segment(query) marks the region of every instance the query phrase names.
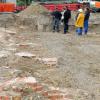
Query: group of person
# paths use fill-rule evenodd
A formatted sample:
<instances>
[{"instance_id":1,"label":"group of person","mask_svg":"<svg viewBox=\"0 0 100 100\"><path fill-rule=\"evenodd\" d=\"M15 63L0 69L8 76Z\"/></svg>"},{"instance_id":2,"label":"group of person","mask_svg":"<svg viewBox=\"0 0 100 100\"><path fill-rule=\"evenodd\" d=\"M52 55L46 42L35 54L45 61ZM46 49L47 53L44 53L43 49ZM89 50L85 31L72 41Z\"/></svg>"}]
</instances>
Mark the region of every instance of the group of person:
<instances>
[{"instance_id":1,"label":"group of person","mask_svg":"<svg viewBox=\"0 0 100 100\"><path fill-rule=\"evenodd\" d=\"M69 29L69 22L71 18L71 12L68 8L67 6L65 7L64 8L62 12L60 12L56 6L55 10L51 13L53 14L51 14L53 19L52 23L53 27L53 32L60 32L60 28L59 28L61 21L63 24L63 32L64 34L68 33ZM90 11L88 7L87 6L84 10L82 9L78 9L78 12L75 18L75 22L76 32L78 35L82 35L83 31L85 35L86 33L87 35L88 29L88 23L90 15Z\"/></svg>"}]
</instances>

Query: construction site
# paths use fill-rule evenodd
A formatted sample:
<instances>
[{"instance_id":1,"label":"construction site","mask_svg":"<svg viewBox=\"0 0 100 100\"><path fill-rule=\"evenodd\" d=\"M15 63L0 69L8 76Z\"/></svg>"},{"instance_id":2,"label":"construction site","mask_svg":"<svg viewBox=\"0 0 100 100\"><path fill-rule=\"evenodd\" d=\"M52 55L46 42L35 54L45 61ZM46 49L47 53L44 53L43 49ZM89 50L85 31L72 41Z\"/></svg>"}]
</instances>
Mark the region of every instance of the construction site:
<instances>
[{"instance_id":1,"label":"construction site","mask_svg":"<svg viewBox=\"0 0 100 100\"><path fill-rule=\"evenodd\" d=\"M52 18L49 11L43 6L38 3L33 3L24 10L18 13L9 13L11 14L0 13L0 100L100 100L100 13L91 13L89 21L89 31L87 35L79 36L76 35L75 28L74 23L75 25L75 16L78 11L71 11L72 15L69 24L69 34L63 34L63 27L64 26L60 25L60 31L58 34L57 32L53 33L51 24L52 22Z\"/></svg>"}]
</instances>

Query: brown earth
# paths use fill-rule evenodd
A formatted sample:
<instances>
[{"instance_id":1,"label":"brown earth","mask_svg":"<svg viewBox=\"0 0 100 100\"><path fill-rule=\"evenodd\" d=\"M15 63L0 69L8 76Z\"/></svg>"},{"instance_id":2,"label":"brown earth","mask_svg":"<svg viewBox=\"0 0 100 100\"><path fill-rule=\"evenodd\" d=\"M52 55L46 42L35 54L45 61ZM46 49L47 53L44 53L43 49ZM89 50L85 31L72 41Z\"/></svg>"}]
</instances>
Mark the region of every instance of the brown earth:
<instances>
[{"instance_id":1,"label":"brown earth","mask_svg":"<svg viewBox=\"0 0 100 100\"><path fill-rule=\"evenodd\" d=\"M35 77L39 84L40 84L44 87L43 88L41 92L37 92L37 90L26 96L27 98L31 96L33 96L32 100L68 100L100 100L100 67L99 69L100 63L100 31L100 25L92 25L90 26L88 35L78 36L75 33L75 28L71 26L68 34L63 34L63 31L59 33L46 32L38 31L40 32L35 32L28 27L29 23L26 23L26 26L24 22L22 27L19 23L16 28L16 23L14 23L14 19L12 15L8 15L9 17L7 18L7 15L1 15L0 20L4 19L0 23L1 28L0 29L0 84L14 78L19 77L31 76ZM17 93L13 91L7 87L7 88L0 92L0 95L20 95L20 92L17 92ZM54 60L55 65L48 65L47 61L46 63L43 62L43 58L50 58ZM24 54L31 55L29 56L19 56L16 54L24 52ZM67 99L66 98L62 98L62 94L66 95L67 92ZM53 90L59 90L56 94L56 96ZM44 91L48 92L49 96L46 95L48 94L44 94ZM17 84L15 85L18 87L24 87ZM56 59L53 58L57 58L57 62L56 63ZM8 18L10 19L12 20L8 20ZM20 18L19 21L20 23Z\"/></svg>"},{"instance_id":2,"label":"brown earth","mask_svg":"<svg viewBox=\"0 0 100 100\"><path fill-rule=\"evenodd\" d=\"M41 5L40 6L37 2L37 4L33 4L28 7L20 13L18 15L22 17L27 16L38 15L50 12L46 9L46 8Z\"/></svg>"}]
</instances>

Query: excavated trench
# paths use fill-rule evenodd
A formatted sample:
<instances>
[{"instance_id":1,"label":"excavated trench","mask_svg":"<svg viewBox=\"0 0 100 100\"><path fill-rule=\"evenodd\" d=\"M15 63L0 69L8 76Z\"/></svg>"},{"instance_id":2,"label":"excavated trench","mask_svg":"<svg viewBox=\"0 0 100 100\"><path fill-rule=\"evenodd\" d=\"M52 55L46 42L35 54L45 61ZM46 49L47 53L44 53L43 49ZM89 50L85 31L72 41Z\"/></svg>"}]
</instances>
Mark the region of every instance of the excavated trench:
<instances>
[{"instance_id":1,"label":"excavated trench","mask_svg":"<svg viewBox=\"0 0 100 100\"><path fill-rule=\"evenodd\" d=\"M22 94L22 92L18 91L13 91L13 87L15 86L21 88L26 88L27 87L23 87L23 84L17 84L15 85L13 84L3 87L3 89L0 93L0 95L11 96L21 95L25 100L26 96L28 98L32 97L32 100L53 100L51 95L55 96L54 94L49 91L56 90L59 90L65 96L67 92L67 99L76 100L100 100L100 67L99 69L100 63L100 50L99 52L100 46L100 31L99 33L100 24L96 23L99 20L93 17L91 18L94 19L90 22L94 22L95 25L90 26L88 35L86 36L79 37L75 35L75 30L73 26L70 27L70 33L65 35L61 33L63 32L58 33L54 33L50 32L50 23L48 26L49 19L47 19L47 22L43 22L44 19L42 19L40 27L38 22L36 22L36 17L28 18L23 18L25 19L15 16L17 15L12 15L8 14L10 15L0 15L0 69L0 84L9 80L21 77L29 77L27 76L35 77L38 83L42 85L43 87L42 91L45 91L50 92L50 96L44 96L41 91L39 92L33 91L35 92L31 92L32 90L30 89L26 91L28 91L24 97ZM57 92L55 97L57 100L61 99L61 98L61 95L57 97ZM51 58L49 63L47 62L49 57L50 58ZM66 98L64 98L61 100L66 100ZM44 58L46 58L46 61L44 61ZM50 65L52 63L55 65ZM23 90L25 94L25 90L23 89ZM44 18L44 16L41 17Z\"/></svg>"}]
</instances>

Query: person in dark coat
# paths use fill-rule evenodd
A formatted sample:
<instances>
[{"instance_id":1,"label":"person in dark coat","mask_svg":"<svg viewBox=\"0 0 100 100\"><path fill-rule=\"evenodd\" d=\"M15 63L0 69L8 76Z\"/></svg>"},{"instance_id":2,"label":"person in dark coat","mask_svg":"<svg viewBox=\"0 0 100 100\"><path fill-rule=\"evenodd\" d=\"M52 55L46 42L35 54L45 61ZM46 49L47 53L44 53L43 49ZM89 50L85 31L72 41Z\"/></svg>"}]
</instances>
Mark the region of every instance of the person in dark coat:
<instances>
[{"instance_id":1,"label":"person in dark coat","mask_svg":"<svg viewBox=\"0 0 100 100\"><path fill-rule=\"evenodd\" d=\"M84 23L84 34L87 34L88 30L88 23L90 15L90 11L89 8L87 8L86 7L85 12L84 16L85 14Z\"/></svg>"},{"instance_id":2,"label":"person in dark coat","mask_svg":"<svg viewBox=\"0 0 100 100\"><path fill-rule=\"evenodd\" d=\"M68 31L69 27L68 23L69 25L69 20L71 17L71 12L66 5L66 11L64 13L64 21L63 19L64 25L64 33L65 35Z\"/></svg>"},{"instance_id":3,"label":"person in dark coat","mask_svg":"<svg viewBox=\"0 0 100 100\"><path fill-rule=\"evenodd\" d=\"M59 28L59 26L61 18L62 15L60 11L59 12L57 7L56 6L55 11L52 12L53 20L53 32L56 32L54 31L59 32L60 31Z\"/></svg>"}]
</instances>

